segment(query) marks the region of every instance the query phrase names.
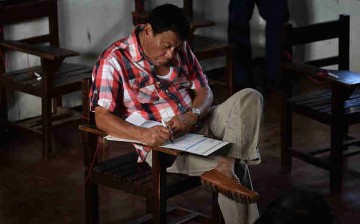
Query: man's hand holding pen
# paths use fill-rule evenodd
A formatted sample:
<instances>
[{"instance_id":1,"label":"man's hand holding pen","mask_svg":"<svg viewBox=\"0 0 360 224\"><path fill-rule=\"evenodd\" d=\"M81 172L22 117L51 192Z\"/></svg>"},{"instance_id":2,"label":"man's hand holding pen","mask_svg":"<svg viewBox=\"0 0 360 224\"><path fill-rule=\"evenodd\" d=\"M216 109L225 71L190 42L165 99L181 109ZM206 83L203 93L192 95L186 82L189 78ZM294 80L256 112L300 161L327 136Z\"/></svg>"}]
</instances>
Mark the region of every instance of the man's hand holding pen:
<instances>
[{"instance_id":1,"label":"man's hand holding pen","mask_svg":"<svg viewBox=\"0 0 360 224\"><path fill-rule=\"evenodd\" d=\"M173 145L174 142L174 134L170 126L168 126L164 120L165 119L162 119L162 123L163 127L166 127L169 131L171 135L170 140Z\"/></svg>"},{"instance_id":2,"label":"man's hand holding pen","mask_svg":"<svg viewBox=\"0 0 360 224\"><path fill-rule=\"evenodd\" d=\"M139 131L138 140L144 143L149 146L154 147L160 146L162 145L170 139L172 135L171 134L168 128L161 125L156 125L150 128L145 128L139 127L140 133Z\"/></svg>"},{"instance_id":3,"label":"man's hand holding pen","mask_svg":"<svg viewBox=\"0 0 360 224\"><path fill-rule=\"evenodd\" d=\"M168 123L163 120L162 121L162 125L156 125L150 128L140 128L141 132L139 134L139 140L149 146L154 147L160 146L170 140L172 144L174 140L174 133L172 129L169 125Z\"/></svg>"}]
</instances>

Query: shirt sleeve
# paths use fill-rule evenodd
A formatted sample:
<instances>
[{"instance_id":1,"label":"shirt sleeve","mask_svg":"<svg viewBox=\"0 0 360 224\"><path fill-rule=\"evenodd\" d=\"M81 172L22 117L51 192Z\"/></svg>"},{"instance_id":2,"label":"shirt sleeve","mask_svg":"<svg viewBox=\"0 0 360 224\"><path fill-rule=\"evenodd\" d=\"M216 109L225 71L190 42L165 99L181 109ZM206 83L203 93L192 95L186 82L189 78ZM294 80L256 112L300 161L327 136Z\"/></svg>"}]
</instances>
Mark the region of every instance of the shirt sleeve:
<instances>
[{"instance_id":1,"label":"shirt sleeve","mask_svg":"<svg viewBox=\"0 0 360 224\"><path fill-rule=\"evenodd\" d=\"M106 57L102 56L98 61L95 66L93 70L92 77L92 84L90 92L90 105L92 112L96 106L101 106L105 108L111 112L115 112L118 109L119 99L122 99L123 91L122 81L120 72L122 71L116 68L112 62L114 59L114 57Z\"/></svg>"},{"instance_id":2,"label":"shirt sleeve","mask_svg":"<svg viewBox=\"0 0 360 224\"><path fill-rule=\"evenodd\" d=\"M201 65L192 51L188 42L184 42L184 54L185 56L184 61L185 61L189 71L189 77L188 77L191 83L191 89L196 89L208 85L208 80L202 69Z\"/></svg>"}]
</instances>

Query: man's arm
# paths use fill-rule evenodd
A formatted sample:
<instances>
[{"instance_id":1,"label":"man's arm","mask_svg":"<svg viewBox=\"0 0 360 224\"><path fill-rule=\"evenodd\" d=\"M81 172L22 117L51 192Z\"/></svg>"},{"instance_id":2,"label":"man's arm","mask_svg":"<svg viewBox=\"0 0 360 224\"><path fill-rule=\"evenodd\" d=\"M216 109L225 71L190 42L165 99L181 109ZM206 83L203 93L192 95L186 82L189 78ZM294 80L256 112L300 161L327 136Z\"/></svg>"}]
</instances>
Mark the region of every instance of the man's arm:
<instances>
[{"instance_id":1,"label":"man's arm","mask_svg":"<svg viewBox=\"0 0 360 224\"><path fill-rule=\"evenodd\" d=\"M170 139L171 135L168 129L162 126L155 126L151 128L144 128L133 125L127 122L108 111L105 107L97 106L95 109L95 121L98 128L104 131L113 136L118 137L136 140L143 142L147 145L152 146L159 146L163 144Z\"/></svg>"},{"instance_id":2,"label":"man's arm","mask_svg":"<svg viewBox=\"0 0 360 224\"><path fill-rule=\"evenodd\" d=\"M207 85L195 90L195 96L192 103L192 108L196 108L200 109L200 115L198 118L191 110L182 115L181 114L181 118L186 125L190 128L194 126L197 123L198 119L205 117L213 101L213 95L211 90L209 86Z\"/></svg>"},{"instance_id":3,"label":"man's arm","mask_svg":"<svg viewBox=\"0 0 360 224\"><path fill-rule=\"evenodd\" d=\"M175 117L168 122L168 124L172 130L175 134L180 133L186 132L194 126L197 122L199 118L201 118L205 117L213 101L213 95L211 90L209 86L207 85L196 89L195 92L195 96L193 100L192 107L192 108L196 108L200 109L201 115L200 113L200 117L198 117L190 111Z\"/></svg>"},{"instance_id":4,"label":"man's arm","mask_svg":"<svg viewBox=\"0 0 360 224\"><path fill-rule=\"evenodd\" d=\"M201 118L205 117L209 109L213 102L213 95L212 91L208 85L202 87L197 90L195 90L195 98L193 99L192 108L199 108L201 112L200 117ZM195 116L195 115L191 113L191 114Z\"/></svg>"},{"instance_id":5,"label":"man's arm","mask_svg":"<svg viewBox=\"0 0 360 224\"><path fill-rule=\"evenodd\" d=\"M184 54L183 56L187 59L185 62L189 70L189 79L195 87L195 96L192 102L192 108L196 108L200 109L200 118L205 117L212 103L213 99L213 95L211 90L207 83L206 77L203 73L201 66L198 61L196 57L192 51L190 45L185 41L183 49L180 53ZM176 116L168 122L168 124L174 133L183 133L189 131L197 122L198 118L191 110L183 114Z\"/></svg>"}]
</instances>

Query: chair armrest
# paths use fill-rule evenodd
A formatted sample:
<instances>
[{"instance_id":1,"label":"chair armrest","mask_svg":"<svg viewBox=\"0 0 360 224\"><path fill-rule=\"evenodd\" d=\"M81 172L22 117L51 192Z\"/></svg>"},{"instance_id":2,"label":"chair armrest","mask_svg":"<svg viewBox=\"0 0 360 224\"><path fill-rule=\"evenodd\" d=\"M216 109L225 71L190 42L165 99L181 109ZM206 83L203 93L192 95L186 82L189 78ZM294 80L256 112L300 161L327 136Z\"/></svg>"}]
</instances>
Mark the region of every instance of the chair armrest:
<instances>
[{"instance_id":1,"label":"chair armrest","mask_svg":"<svg viewBox=\"0 0 360 224\"><path fill-rule=\"evenodd\" d=\"M80 55L79 54L79 53L70 50L52 46L40 45L30 44L18 41L9 40L5 40L0 42L0 46L3 48L10 50L17 51L37 56L45 59L52 60L62 59L67 57Z\"/></svg>"},{"instance_id":2,"label":"chair armrest","mask_svg":"<svg viewBox=\"0 0 360 224\"><path fill-rule=\"evenodd\" d=\"M318 72L325 72L326 70L319 68L315 66L310 65L299 62L283 62L281 66L283 71L286 71L282 73L285 75L295 75L293 74L299 75L303 75L319 78L318 74L320 73Z\"/></svg>"},{"instance_id":3,"label":"chair armrest","mask_svg":"<svg viewBox=\"0 0 360 224\"><path fill-rule=\"evenodd\" d=\"M96 126L92 125L83 124L78 126L80 130L85 132L90 133L97 135L101 137L104 137L108 135L107 133L103 131L96 128ZM178 150L165 148L159 147L154 147L153 150L159 151L164 153L167 154L176 156L182 154L183 154L183 152Z\"/></svg>"},{"instance_id":4,"label":"chair armrest","mask_svg":"<svg viewBox=\"0 0 360 224\"><path fill-rule=\"evenodd\" d=\"M96 127L95 125L81 124L83 125L79 125L79 129L82 131L90 133L95 134L101 137L105 137L107 134L107 133L97 128Z\"/></svg>"},{"instance_id":5,"label":"chair armrest","mask_svg":"<svg viewBox=\"0 0 360 224\"><path fill-rule=\"evenodd\" d=\"M360 87L360 74L358 73L346 70L332 70L324 69L314 66L306 64L299 62L287 62L282 64L282 68L284 76L295 75L293 74L307 76L319 81L323 84L328 84L342 88L353 90ZM331 72L335 77L328 75L328 72Z\"/></svg>"}]
</instances>

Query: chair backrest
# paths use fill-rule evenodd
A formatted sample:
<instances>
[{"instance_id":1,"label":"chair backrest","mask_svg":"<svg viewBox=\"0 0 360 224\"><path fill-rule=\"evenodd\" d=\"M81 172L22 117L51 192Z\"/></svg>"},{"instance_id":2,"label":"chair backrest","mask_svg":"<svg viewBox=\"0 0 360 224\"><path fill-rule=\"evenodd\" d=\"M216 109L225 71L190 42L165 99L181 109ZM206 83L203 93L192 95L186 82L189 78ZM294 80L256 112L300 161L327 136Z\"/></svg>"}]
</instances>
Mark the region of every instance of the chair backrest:
<instances>
[{"instance_id":1,"label":"chair backrest","mask_svg":"<svg viewBox=\"0 0 360 224\"><path fill-rule=\"evenodd\" d=\"M145 5L145 0L135 0L135 11L132 12L133 23L134 25L147 22L148 12L146 12ZM183 8L186 15L190 18L194 17L193 16L193 4L192 0L183 0Z\"/></svg>"},{"instance_id":2,"label":"chair backrest","mask_svg":"<svg viewBox=\"0 0 360 224\"><path fill-rule=\"evenodd\" d=\"M82 81L82 122L83 124L94 125L95 127L95 122L94 111L93 113L90 109L90 105L89 92L91 84L91 78L87 78Z\"/></svg>"},{"instance_id":3,"label":"chair backrest","mask_svg":"<svg viewBox=\"0 0 360 224\"><path fill-rule=\"evenodd\" d=\"M24 2L19 1L12 4L8 4L0 5L0 41L4 41L4 27L6 26L24 23L26 22L39 20L42 19L47 19L49 30L48 34L34 34L33 36L17 39L20 41L31 44L39 44L48 43L52 46L59 47L59 38L57 10L57 0L35 0L31 1L22 1ZM0 49L0 58L2 62L0 65L0 73L5 72L6 66L5 64L6 62L4 49Z\"/></svg>"},{"instance_id":4,"label":"chair backrest","mask_svg":"<svg viewBox=\"0 0 360 224\"><path fill-rule=\"evenodd\" d=\"M322 67L334 65L338 65L338 70L349 70L349 53L350 31L350 15L341 14L338 20L334 20L315 24L302 27L294 27L290 24L287 24L285 28L285 33L284 49L289 53L291 58L287 58L292 61L293 51L293 46L297 45L306 44L318 41L322 41L337 38L338 40L338 55L314 60L308 61L304 64L309 64L318 67Z\"/></svg>"},{"instance_id":5,"label":"chair backrest","mask_svg":"<svg viewBox=\"0 0 360 224\"><path fill-rule=\"evenodd\" d=\"M58 28L57 7L57 0L35 0L31 1L25 1L21 3L17 3L1 6L0 7L0 40L4 40L4 26L18 24L35 20L44 18L48 18L49 32L47 34L36 35L20 40L29 43L49 43L54 46L59 46Z\"/></svg>"}]
</instances>

